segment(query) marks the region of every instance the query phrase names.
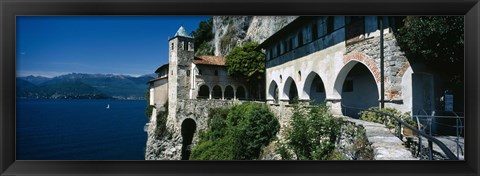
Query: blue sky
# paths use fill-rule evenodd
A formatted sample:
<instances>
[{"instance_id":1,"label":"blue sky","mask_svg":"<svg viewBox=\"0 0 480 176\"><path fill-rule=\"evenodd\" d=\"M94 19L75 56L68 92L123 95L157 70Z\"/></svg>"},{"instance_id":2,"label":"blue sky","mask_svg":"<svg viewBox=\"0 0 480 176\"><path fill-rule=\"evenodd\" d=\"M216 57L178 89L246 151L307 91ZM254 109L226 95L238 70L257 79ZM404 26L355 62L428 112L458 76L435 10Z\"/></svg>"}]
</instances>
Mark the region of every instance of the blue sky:
<instances>
[{"instance_id":1,"label":"blue sky","mask_svg":"<svg viewBox=\"0 0 480 176\"><path fill-rule=\"evenodd\" d=\"M168 62L168 38L173 36L182 24L189 33L197 28L200 21L208 20L209 16L18 16L16 22L16 48L17 76L26 76L30 75L51 77L69 73L100 73L105 74L109 73L139 76L152 73L160 66Z\"/></svg>"}]
</instances>

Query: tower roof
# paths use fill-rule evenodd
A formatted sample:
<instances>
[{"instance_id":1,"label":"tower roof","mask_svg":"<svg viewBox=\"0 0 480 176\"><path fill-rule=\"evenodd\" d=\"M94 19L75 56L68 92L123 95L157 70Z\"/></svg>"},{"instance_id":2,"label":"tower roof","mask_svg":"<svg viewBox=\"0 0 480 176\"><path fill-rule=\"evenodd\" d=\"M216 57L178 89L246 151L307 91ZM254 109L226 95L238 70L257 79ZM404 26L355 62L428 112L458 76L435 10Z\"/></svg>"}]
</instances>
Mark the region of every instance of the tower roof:
<instances>
[{"instance_id":1,"label":"tower roof","mask_svg":"<svg viewBox=\"0 0 480 176\"><path fill-rule=\"evenodd\" d=\"M176 33L174 37L181 36L181 37L194 38L192 37L188 34L183 26L180 26L180 27Z\"/></svg>"}]
</instances>

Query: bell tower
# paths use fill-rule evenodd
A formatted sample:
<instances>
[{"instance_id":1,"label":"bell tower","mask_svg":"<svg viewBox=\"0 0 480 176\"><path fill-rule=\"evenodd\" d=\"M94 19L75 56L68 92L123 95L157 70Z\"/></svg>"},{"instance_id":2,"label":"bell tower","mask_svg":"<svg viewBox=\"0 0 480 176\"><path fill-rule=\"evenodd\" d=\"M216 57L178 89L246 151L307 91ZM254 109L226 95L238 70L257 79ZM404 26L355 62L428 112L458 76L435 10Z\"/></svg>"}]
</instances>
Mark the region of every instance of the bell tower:
<instances>
[{"instance_id":1,"label":"bell tower","mask_svg":"<svg viewBox=\"0 0 480 176\"><path fill-rule=\"evenodd\" d=\"M174 37L169 39L169 62L168 85L169 114L170 117L175 117L176 105L176 101L189 98L190 76L192 76L190 68L192 61L194 58L194 38L188 34L183 26L181 26L176 33Z\"/></svg>"}]
</instances>

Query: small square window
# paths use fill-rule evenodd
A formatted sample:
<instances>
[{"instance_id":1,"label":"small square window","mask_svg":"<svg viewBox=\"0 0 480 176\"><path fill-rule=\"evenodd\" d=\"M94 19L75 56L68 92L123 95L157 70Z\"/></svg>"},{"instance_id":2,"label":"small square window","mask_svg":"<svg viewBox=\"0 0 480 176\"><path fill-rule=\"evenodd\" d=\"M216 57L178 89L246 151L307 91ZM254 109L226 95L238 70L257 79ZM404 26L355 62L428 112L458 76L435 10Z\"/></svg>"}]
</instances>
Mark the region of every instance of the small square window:
<instances>
[{"instance_id":1,"label":"small square window","mask_svg":"<svg viewBox=\"0 0 480 176\"><path fill-rule=\"evenodd\" d=\"M346 80L343 85L343 92L353 92L353 80Z\"/></svg>"}]
</instances>

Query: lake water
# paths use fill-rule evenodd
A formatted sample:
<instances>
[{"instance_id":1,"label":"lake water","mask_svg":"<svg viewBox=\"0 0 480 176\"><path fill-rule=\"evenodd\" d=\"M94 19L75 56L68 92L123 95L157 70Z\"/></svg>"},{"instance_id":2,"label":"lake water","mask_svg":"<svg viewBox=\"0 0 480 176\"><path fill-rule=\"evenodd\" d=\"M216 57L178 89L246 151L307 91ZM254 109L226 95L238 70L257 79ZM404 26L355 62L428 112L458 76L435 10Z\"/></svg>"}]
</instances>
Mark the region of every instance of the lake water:
<instances>
[{"instance_id":1,"label":"lake water","mask_svg":"<svg viewBox=\"0 0 480 176\"><path fill-rule=\"evenodd\" d=\"M17 160L144 160L145 150L147 135L143 130L145 123L148 121L144 114L146 103L144 100L33 100L17 99L16 132L16 154ZM109 103L110 108L106 108Z\"/></svg>"}]
</instances>

